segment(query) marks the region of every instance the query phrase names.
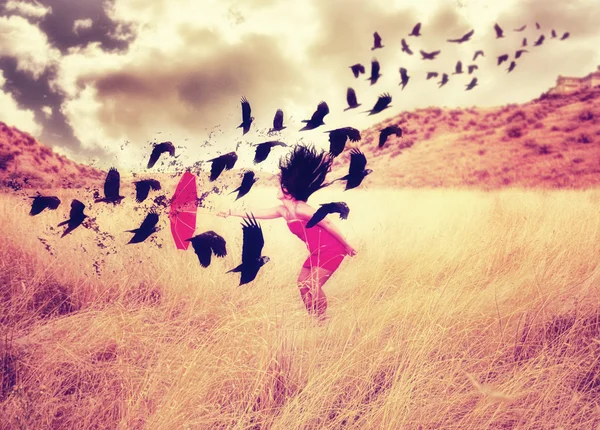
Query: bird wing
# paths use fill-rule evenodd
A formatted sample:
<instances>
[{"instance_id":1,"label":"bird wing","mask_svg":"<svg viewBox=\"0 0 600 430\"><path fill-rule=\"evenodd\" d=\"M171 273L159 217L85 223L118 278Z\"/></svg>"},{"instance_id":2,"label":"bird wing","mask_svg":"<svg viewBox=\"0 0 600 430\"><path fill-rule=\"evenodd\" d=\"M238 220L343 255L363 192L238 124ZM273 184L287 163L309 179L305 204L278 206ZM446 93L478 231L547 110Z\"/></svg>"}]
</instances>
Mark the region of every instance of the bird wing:
<instances>
[{"instance_id":1,"label":"bird wing","mask_svg":"<svg viewBox=\"0 0 600 430\"><path fill-rule=\"evenodd\" d=\"M140 227L141 232L142 231L149 231L153 229L156 225L157 224L159 219L159 215L158 214L154 212L150 212L146 217L142 223Z\"/></svg>"},{"instance_id":2,"label":"bird wing","mask_svg":"<svg viewBox=\"0 0 600 430\"><path fill-rule=\"evenodd\" d=\"M210 265L212 253L210 243L210 239L206 236L206 232L193 238L187 239L185 240L191 242L195 253L197 256L202 267L207 267Z\"/></svg>"},{"instance_id":3,"label":"bird wing","mask_svg":"<svg viewBox=\"0 0 600 430\"><path fill-rule=\"evenodd\" d=\"M374 59L371 63L372 67L371 68L371 78L374 79L378 77L380 70L380 65L378 61Z\"/></svg>"},{"instance_id":4,"label":"bird wing","mask_svg":"<svg viewBox=\"0 0 600 430\"><path fill-rule=\"evenodd\" d=\"M418 34L420 30L421 26L421 23L417 23L413 28L411 35L412 34Z\"/></svg>"},{"instance_id":5,"label":"bird wing","mask_svg":"<svg viewBox=\"0 0 600 430\"><path fill-rule=\"evenodd\" d=\"M311 218L306 224L306 228L311 228L316 225L324 219L329 212L328 211L328 206L329 205L325 204L315 211L315 212Z\"/></svg>"},{"instance_id":6,"label":"bird wing","mask_svg":"<svg viewBox=\"0 0 600 430\"><path fill-rule=\"evenodd\" d=\"M387 139L392 132L391 133L390 127L387 127L380 131L379 140L378 148L379 147L381 148L385 143Z\"/></svg>"},{"instance_id":7,"label":"bird wing","mask_svg":"<svg viewBox=\"0 0 600 430\"><path fill-rule=\"evenodd\" d=\"M313 122L321 122L325 116L329 113L329 109L327 103L323 101L321 101L318 105L316 110L313 114L310 121Z\"/></svg>"},{"instance_id":8,"label":"bird wing","mask_svg":"<svg viewBox=\"0 0 600 430\"><path fill-rule=\"evenodd\" d=\"M347 219L347 218L349 214L350 210L346 203L344 202L331 202L333 203L329 203L330 207L329 213L339 213L341 219Z\"/></svg>"},{"instance_id":9,"label":"bird wing","mask_svg":"<svg viewBox=\"0 0 600 430\"><path fill-rule=\"evenodd\" d=\"M150 187L155 191L161 190L161 186L159 181L154 179L149 179L147 181Z\"/></svg>"},{"instance_id":10,"label":"bird wing","mask_svg":"<svg viewBox=\"0 0 600 430\"><path fill-rule=\"evenodd\" d=\"M202 235L206 235L207 241L215 255L218 257L223 257L227 256L226 243L225 239L213 231L208 231Z\"/></svg>"},{"instance_id":11,"label":"bird wing","mask_svg":"<svg viewBox=\"0 0 600 430\"><path fill-rule=\"evenodd\" d=\"M245 97L242 97L241 101L242 111L242 119L245 123L250 121L251 113L251 108L249 103Z\"/></svg>"},{"instance_id":12,"label":"bird wing","mask_svg":"<svg viewBox=\"0 0 600 430\"><path fill-rule=\"evenodd\" d=\"M236 163L238 158L237 154L234 152L233 152L223 155L225 164L225 168L228 170L232 169Z\"/></svg>"},{"instance_id":13,"label":"bird wing","mask_svg":"<svg viewBox=\"0 0 600 430\"><path fill-rule=\"evenodd\" d=\"M474 34L474 29L465 34L462 38L465 41L469 40Z\"/></svg>"},{"instance_id":14,"label":"bird wing","mask_svg":"<svg viewBox=\"0 0 600 430\"><path fill-rule=\"evenodd\" d=\"M437 77L438 75L438 73L436 72L428 72L427 75L427 79L434 78L432 77Z\"/></svg>"},{"instance_id":15,"label":"bird wing","mask_svg":"<svg viewBox=\"0 0 600 430\"><path fill-rule=\"evenodd\" d=\"M70 216L70 218L75 218L83 213L85 206L82 202L76 199L73 199L71 203Z\"/></svg>"},{"instance_id":16,"label":"bird wing","mask_svg":"<svg viewBox=\"0 0 600 430\"><path fill-rule=\"evenodd\" d=\"M105 181L104 186L104 193L107 198L116 198L119 196L120 184L120 175L118 171L114 168L110 168Z\"/></svg>"},{"instance_id":17,"label":"bird wing","mask_svg":"<svg viewBox=\"0 0 600 430\"><path fill-rule=\"evenodd\" d=\"M168 141L164 142L162 142L159 146L161 149L161 153L164 152L168 152L170 156L175 156L175 148L172 142Z\"/></svg>"},{"instance_id":18,"label":"bird wing","mask_svg":"<svg viewBox=\"0 0 600 430\"><path fill-rule=\"evenodd\" d=\"M380 36L376 31L373 35L374 39L374 46L379 46L381 44L381 40L382 40Z\"/></svg>"},{"instance_id":19,"label":"bird wing","mask_svg":"<svg viewBox=\"0 0 600 430\"><path fill-rule=\"evenodd\" d=\"M256 147L254 160L254 164L260 163L266 159L270 152L271 148L268 142L263 143L259 144Z\"/></svg>"},{"instance_id":20,"label":"bird wing","mask_svg":"<svg viewBox=\"0 0 600 430\"><path fill-rule=\"evenodd\" d=\"M153 149L149 160L147 166L147 168L152 168L158 160L162 152L161 150L161 146L159 145L155 145Z\"/></svg>"},{"instance_id":21,"label":"bird wing","mask_svg":"<svg viewBox=\"0 0 600 430\"><path fill-rule=\"evenodd\" d=\"M245 219L242 225L243 235L242 258L242 264L254 262L261 256L263 245L264 247L264 239L261 227L252 214L250 219Z\"/></svg>"},{"instance_id":22,"label":"bird wing","mask_svg":"<svg viewBox=\"0 0 600 430\"><path fill-rule=\"evenodd\" d=\"M503 31L500 26L496 23L494 27L494 28L496 32L497 36L499 36L503 35Z\"/></svg>"},{"instance_id":23,"label":"bird wing","mask_svg":"<svg viewBox=\"0 0 600 430\"><path fill-rule=\"evenodd\" d=\"M384 108L391 102L392 98L389 94L384 94L380 96L379 97L376 103L373 108L373 111L379 111Z\"/></svg>"},{"instance_id":24,"label":"bird wing","mask_svg":"<svg viewBox=\"0 0 600 430\"><path fill-rule=\"evenodd\" d=\"M402 66L399 70L402 80L406 80L408 77L407 73L407 69L403 67Z\"/></svg>"},{"instance_id":25,"label":"bird wing","mask_svg":"<svg viewBox=\"0 0 600 430\"><path fill-rule=\"evenodd\" d=\"M273 122L273 128L276 129L281 129L283 125L283 111L280 109L278 109L275 114Z\"/></svg>"},{"instance_id":26,"label":"bird wing","mask_svg":"<svg viewBox=\"0 0 600 430\"><path fill-rule=\"evenodd\" d=\"M351 152L350 158L349 175L351 176L363 172L367 162L366 157L360 150L354 148Z\"/></svg>"},{"instance_id":27,"label":"bird wing","mask_svg":"<svg viewBox=\"0 0 600 430\"><path fill-rule=\"evenodd\" d=\"M353 88L348 88L347 91L347 102L349 106L353 106L357 105L357 99L355 91Z\"/></svg>"},{"instance_id":28,"label":"bird wing","mask_svg":"<svg viewBox=\"0 0 600 430\"><path fill-rule=\"evenodd\" d=\"M134 182L136 191L136 200L138 203L144 201L148 196L150 188L151 185L150 185L149 181L141 180L143 181L138 181Z\"/></svg>"},{"instance_id":29,"label":"bird wing","mask_svg":"<svg viewBox=\"0 0 600 430\"><path fill-rule=\"evenodd\" d=\"M347 137L349 139L354 142L360 141L361 139L360 131L358 129L351 127L345 127L344 130Z\"/></svg>"}]
</instances>

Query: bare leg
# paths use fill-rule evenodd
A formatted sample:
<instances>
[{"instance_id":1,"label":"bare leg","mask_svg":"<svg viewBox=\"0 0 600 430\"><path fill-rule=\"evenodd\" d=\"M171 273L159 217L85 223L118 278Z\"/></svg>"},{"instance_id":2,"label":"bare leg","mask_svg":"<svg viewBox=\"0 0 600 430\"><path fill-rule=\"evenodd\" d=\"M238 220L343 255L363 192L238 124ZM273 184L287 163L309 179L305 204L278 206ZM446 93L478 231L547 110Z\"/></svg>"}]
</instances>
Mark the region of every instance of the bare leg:
<instances>
[{"instance_id":1,"label":"bare leg","mask_svg":"<svg viewBox=\"0 0 600 430\"><path fill-rule=\"evenodd\" d=\"M323 286L334 272L319 267L305 268L303 267L298 278L298 287L304 303L309 313L314 314L320 318L324 318L327 307L327 302L326 297L322 289Z\"/></svg>"}]
</instances>

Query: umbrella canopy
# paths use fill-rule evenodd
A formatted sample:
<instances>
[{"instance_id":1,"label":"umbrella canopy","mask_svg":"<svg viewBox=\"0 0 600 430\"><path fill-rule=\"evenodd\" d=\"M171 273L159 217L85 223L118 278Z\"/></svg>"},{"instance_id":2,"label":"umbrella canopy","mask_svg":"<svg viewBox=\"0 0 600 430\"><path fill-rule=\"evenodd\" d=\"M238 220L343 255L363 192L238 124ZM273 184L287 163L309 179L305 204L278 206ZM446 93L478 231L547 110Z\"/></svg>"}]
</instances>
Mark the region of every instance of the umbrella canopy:
<instances>
[{"instance_id":1,"label":"umbrella canopy","mask_svg":"<svg viewBox=\"0 0 600 430\"><path fill-rule=\"evenodd\" d=\"M197 196L196 176L186 171L181 178L178 184L175 192L171 200L171 203L169 216L172 235L176 245L177 249L186 250L189 246L190 242L184 241L193 236L196 226Z\"/></svg>"}]
</instances>

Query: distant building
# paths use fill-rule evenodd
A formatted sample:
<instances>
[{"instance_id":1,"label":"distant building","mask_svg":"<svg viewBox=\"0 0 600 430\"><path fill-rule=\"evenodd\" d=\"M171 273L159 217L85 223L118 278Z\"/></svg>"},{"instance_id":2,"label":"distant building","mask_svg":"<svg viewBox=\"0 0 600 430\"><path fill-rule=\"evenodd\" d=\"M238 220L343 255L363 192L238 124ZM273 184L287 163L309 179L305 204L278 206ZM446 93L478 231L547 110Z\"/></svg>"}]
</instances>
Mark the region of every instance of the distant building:
<instances>
[{"instance_id":1,"label":"distant building","mask_svg":"<svg viewBox=\"0 0 600 430\"><path fill-rule=\"evenodd\" d=\"M600 85L600 66L598 66L596 71L592 72L584 77L574 77L558 76L556 86L548 91L548 94L565 94L585 89L589 89Z\"/></svg>"}]
</instances>

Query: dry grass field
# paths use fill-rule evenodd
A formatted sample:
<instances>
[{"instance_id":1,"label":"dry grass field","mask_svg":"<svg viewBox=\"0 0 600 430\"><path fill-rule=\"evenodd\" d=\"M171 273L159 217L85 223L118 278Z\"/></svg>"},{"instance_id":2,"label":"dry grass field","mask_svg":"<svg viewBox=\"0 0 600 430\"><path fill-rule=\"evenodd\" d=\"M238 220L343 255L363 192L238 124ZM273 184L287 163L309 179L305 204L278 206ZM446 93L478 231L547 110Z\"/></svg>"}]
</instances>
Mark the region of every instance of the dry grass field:
<instances>
[{"instance_id":1,"label":"dry grass field","mask_svg":"<svg viewBox=\"0 0 600 430\"><path fill-rule=\"evenodd\" d=\"M223 273L239 264L241 253L240 218L220 219L200 209L197 232L213 229L226 238L229 255L203 270L192 250L176 251L164 214L155 240L128 246L129 233L145 216L143 210L134 211L131 197L118 207L93 205L85 211L95 219L90 229L80 228L62 239L56 225L66 217L71 197L89 197L79 190L56 190L63 203L56 211L28 217L29 201L13 196L0 196L0 429L47 429L297 429L501 429L596 428L600 423L600 315L599 310L600 190L528 191L510 188L490 192L455 189L320 191L309 203L345 200L352 210L347 221L335 220L359 254L346 260L324 288L329 300L329 322L319 326L307 316L294 281L307 250L287 231L283 220L264 220L265 254L272 257L253 283L238 288L239 275ZM275 202L273 189L256 189L233 207L261 207ZM215 210L228 207L231 197L215 202Z\"/></svg>"}]
</instances>

